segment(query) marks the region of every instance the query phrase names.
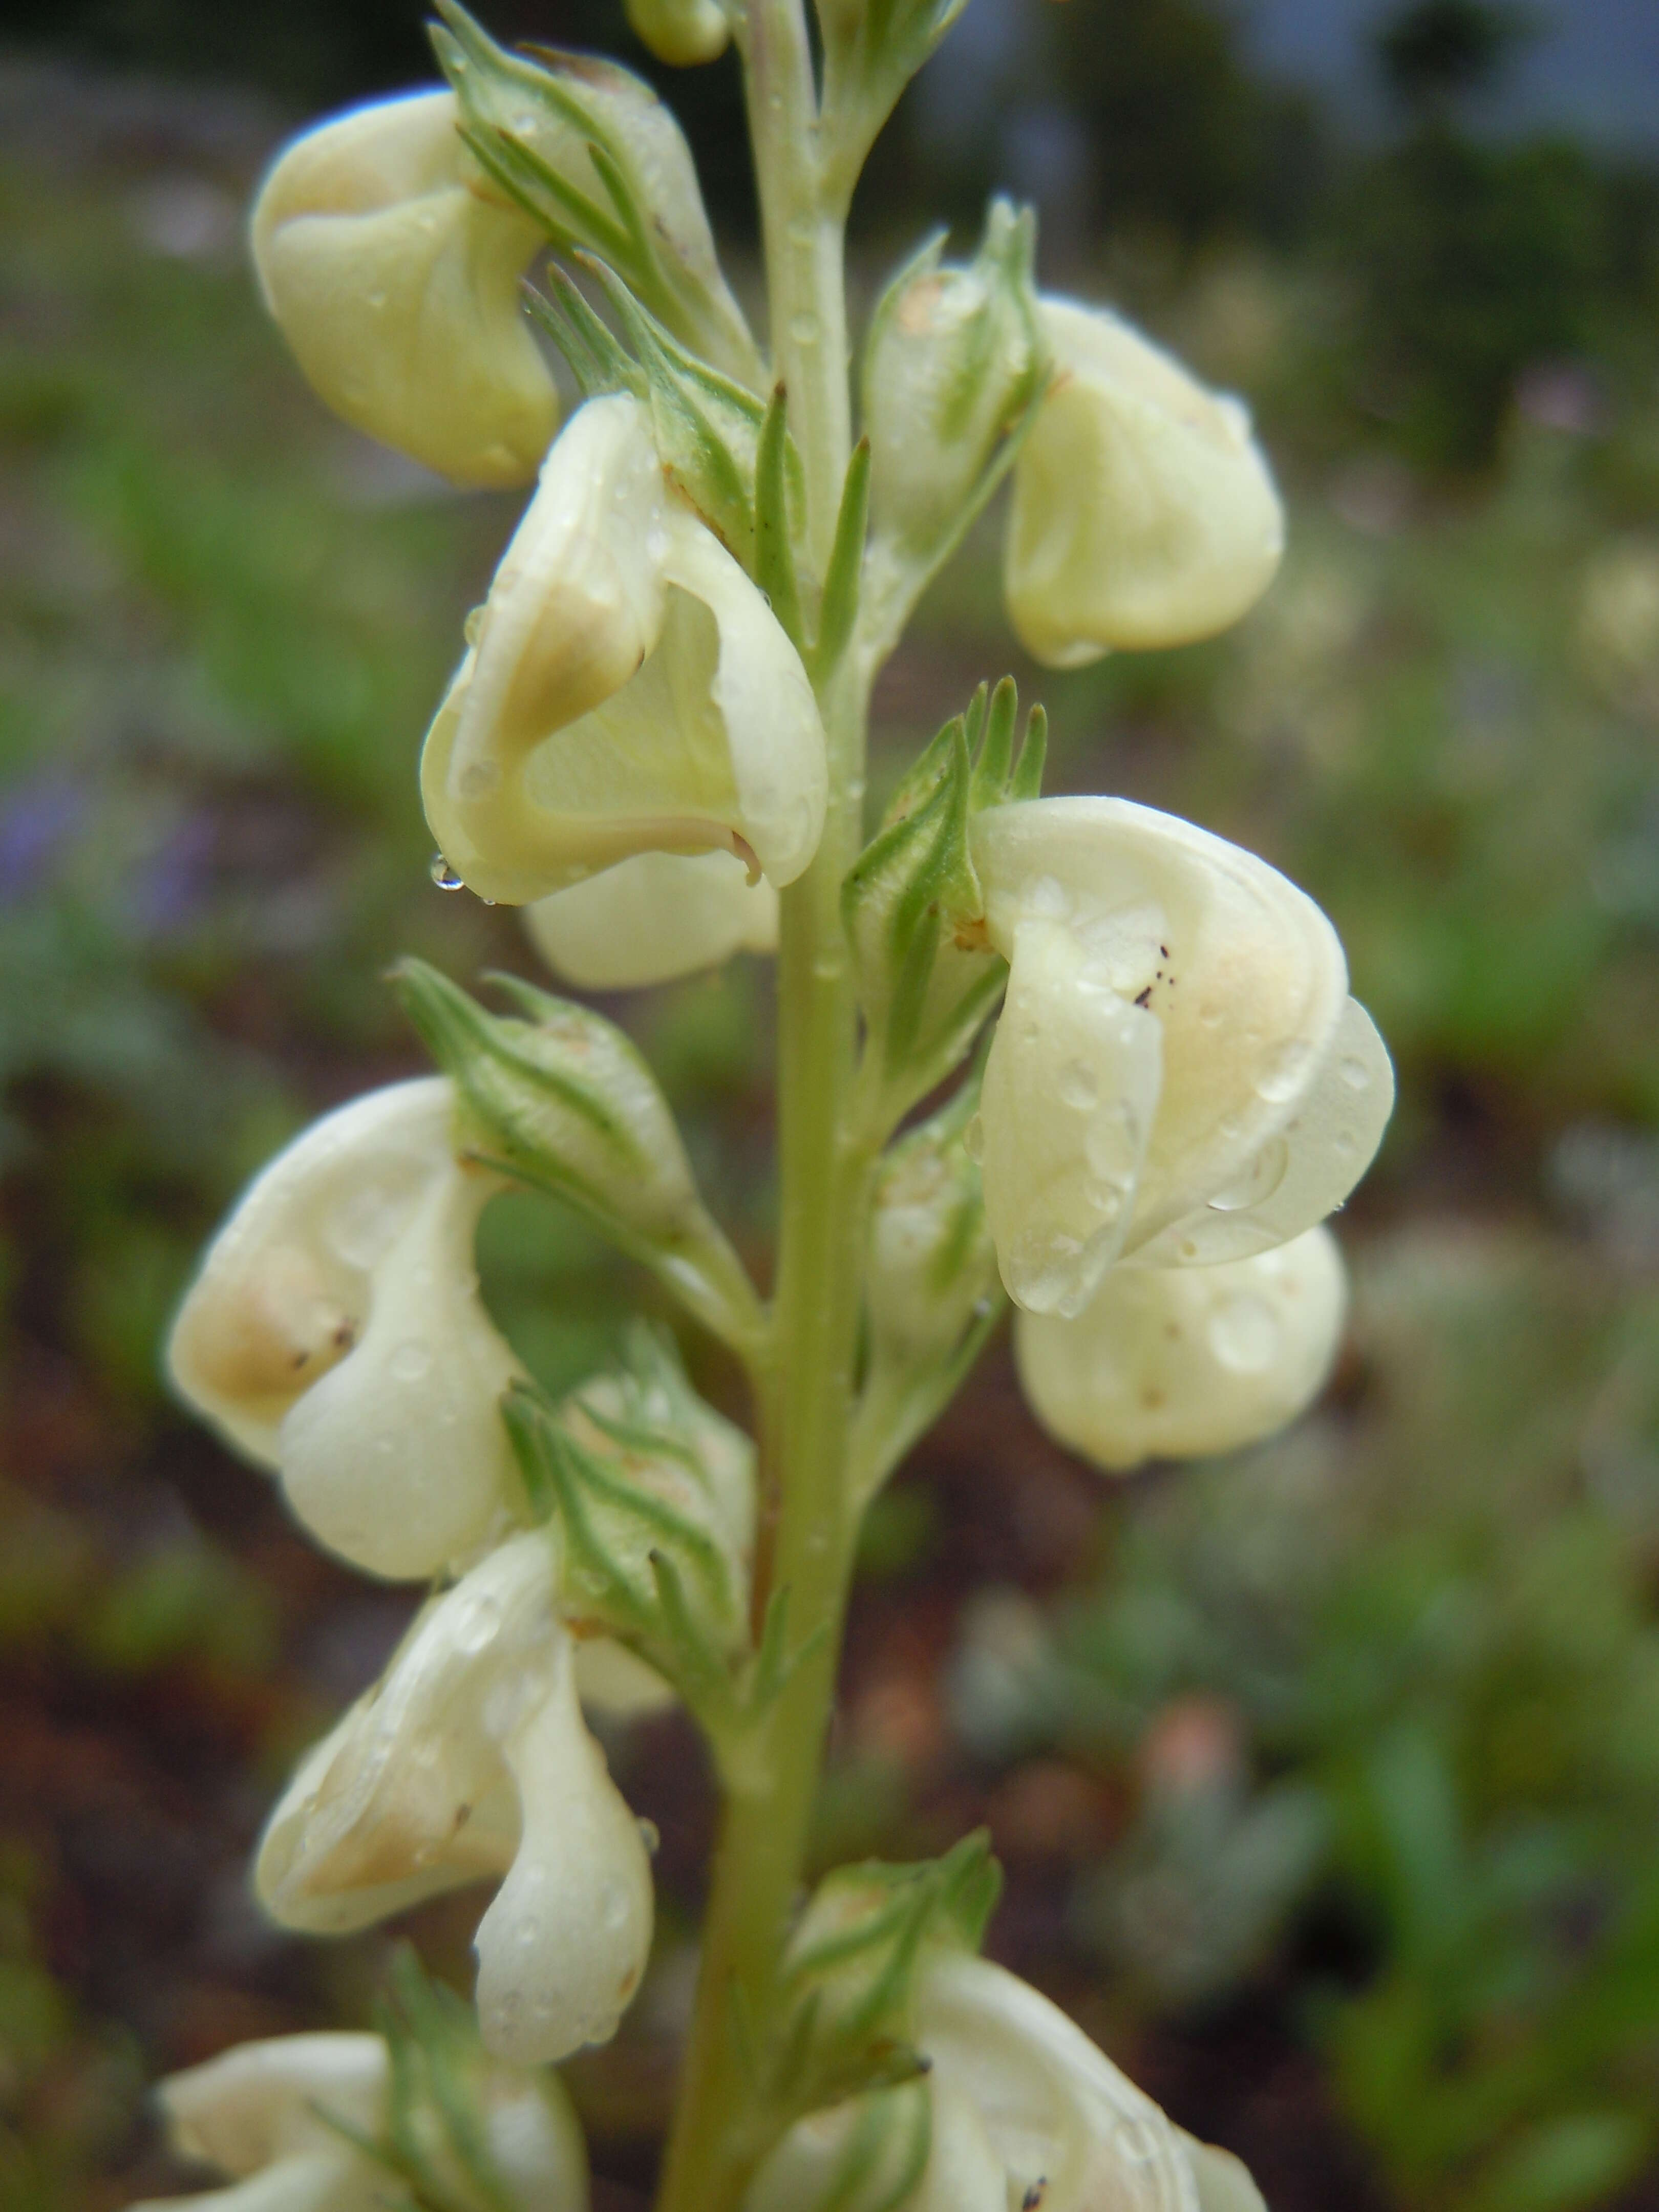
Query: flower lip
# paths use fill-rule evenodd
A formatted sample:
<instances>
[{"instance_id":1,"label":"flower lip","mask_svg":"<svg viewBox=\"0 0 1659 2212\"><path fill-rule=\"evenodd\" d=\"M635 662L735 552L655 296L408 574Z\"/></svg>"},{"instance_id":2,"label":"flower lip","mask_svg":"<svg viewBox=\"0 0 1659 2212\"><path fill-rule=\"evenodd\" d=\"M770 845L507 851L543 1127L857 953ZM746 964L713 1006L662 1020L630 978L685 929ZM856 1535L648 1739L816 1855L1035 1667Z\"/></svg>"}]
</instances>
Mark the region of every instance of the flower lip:
<instances>
[{"instance_id":1,"label":"flower lip","mask_svg":"<svg viewBox=\"0 0 1659 2212\"><path fill-rule=\"evenodd\" d=\"M1334 929L1314 902L1260 859L1179 819L1120 799L1082 798L1025 801L985 811L969 829L992 942L1015 961L1009 1008L1000 1023L986 1079L986 1189L994 1227L1002 1188L1038 1189L1108 1138L1105 1119L1127 1117L1112 1170L1119 1200L1115 1240L1084 1257L1039 1310L1079 1310L1108 1264L1134 1255L1197 1207L1223 1201L1297 1115L1321 1080L1347 1004L1346 964ZM1063 1054L1058 1024L1067 1008L1115 1038L1129 1058L1116 1068L1080 1030L1080 1061L1048 1066ZM1024 966L1035 994L1031 1013L1011 1030ZM1006 1207L997 1238L1006 1265L1010 1237ZM1139 1023L1157 1024L1156 1063ZM997 1128L1017 1114L1022 1127Z\"/></svg>"},{"instance_id":2,"label":"flower lip","mask_svg":"<svg viewBox=\"0 0 1659 2212\"><path fill-rule=\"evenodd\" d=\"M750 854L775 885L793 880L811 860L827 808L827 764L817 706L799 658L756 586L702 521L668 489L643 406L622 394L587 402L552 449L537 495L503 561L464 660L428 734L421 769L427 817L449 865L481 896L512 904L534 901L647 851Z\"/></svg>"},{"instance_id":3,"label":"flower lip","mask_svg":"<svg viewBox=\"0 0 1659 2212\"><path fill-rule=\"evenodd\" d=\"M453 1147L453 1090L445 1078L394 1085L339 1109L305 1132L257 1177L209 1249L173 1325L167 1358L177 1387L241 1452L279 1473L291 1508L323 1542L355 1564L388 1577L423 1577L475 1549L516 1517L520 1492L495 1403L518 1369L478 1298L471 1246L478 1216L501 1179L460 1162Z\"/></svg>"}]
</instances>

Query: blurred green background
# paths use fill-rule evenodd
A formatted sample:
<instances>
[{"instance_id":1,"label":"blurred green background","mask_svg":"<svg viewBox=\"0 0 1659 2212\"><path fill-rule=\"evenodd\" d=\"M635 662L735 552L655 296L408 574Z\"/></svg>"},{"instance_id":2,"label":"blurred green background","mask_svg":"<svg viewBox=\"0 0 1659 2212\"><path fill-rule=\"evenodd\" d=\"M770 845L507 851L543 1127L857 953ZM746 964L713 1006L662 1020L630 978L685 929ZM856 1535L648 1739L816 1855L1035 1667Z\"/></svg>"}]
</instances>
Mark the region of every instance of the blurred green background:
<instances>
[{"instance_id":1,"label":"blurred green background","mask_svg":"<svg viewBox=\"0 0 1659 2212\"><path fill-rule=\"evenodd\" d=\"M1399 1064L1402 1102L1383 1154L1341 1226L1357 1281L1351 1340L1326 1401L1288 1437L1239 1459L1104 1485L1034 1430L1000 1347L872 1519L819 1854L930 1852L986 1819L1011 1876L992 1948L1060 1997L1184 2124L1245 2155L1277 2212L1553 2212L1659 2204L1659 185L1650 167L1592 138L1485 120L1525 27L1447 0L1377 18L1368 125L1258 74L1230 15L1189 0L1027 0L1018 52L994 66L1044 126L1018 156L1044 195L1049 280L1116 301L1254 404L1291 504L1291 555L1262 607L1216 645L1045 678L1013 652L1000 615L994 527L935 592L879 693L878 781L985 678L1010 669L1052 713L1055 789L1110 789L1187 813L1270 856L1327 906ZM410 1601L338 1571L164 1395L156 1344L201 1242L247 1174L310 1115L421 1063L378 977L405 950L458 975L535 964L511 917L432 888L413 772L418 741L516 503L457 495L324 418L259 315L241 253L241 206L269 148L311 109L421 75L417 11L397 0L224 9L85 3L10 9L0 107L0 2194L6 2212L99 2212L179 2181L144 2113L145 2081L242 2037L362 2019L385 1942L302 1946L263 1926L245 1893L246 1854L288 1762L377 1668ZM670 1721L611 1745L623 1787L661 1831L662 1945L619 2044L574 2068L609 2212L642 2207L684 2004L711 1800L690 1732ZM620 1006L683 1104L699 1170L759 1270L769 1243L769 975L749 963ZM550 1204L510 1200L485 1219L487 1291L527 1361L558 1384L600 1362L640 1286ZM965 224L990 182L984 137L942 137L923 83L860 200L860 289L946 205ZM731 70L677 82L744 284L750 219ZM604 0L514 3L491 27L632 51ZM476 1898L417 1915L422 1948L461 1978ZM703 1387L730 1405L734 1379L696 1346Z\"/></svg>"}]
</instances>

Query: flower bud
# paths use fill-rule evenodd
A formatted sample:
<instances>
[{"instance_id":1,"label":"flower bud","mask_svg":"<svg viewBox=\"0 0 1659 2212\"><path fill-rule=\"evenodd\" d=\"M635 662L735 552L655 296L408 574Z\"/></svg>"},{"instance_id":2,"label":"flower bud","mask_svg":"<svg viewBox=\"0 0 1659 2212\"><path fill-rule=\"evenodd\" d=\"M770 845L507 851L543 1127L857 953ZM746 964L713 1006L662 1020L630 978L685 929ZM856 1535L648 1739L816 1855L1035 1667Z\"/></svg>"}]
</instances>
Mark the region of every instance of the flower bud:
<instances>
[{"instance_id":1,"label":"flower bud","mask_svg":"<svg viewBox=\"0 0 1659 2212\"><path fill-rule=\"evenodd\" d=\"M941 240L936 239L896 278L876 310L865 359L863 408L872 457L872 520L878 541L887 539L926 561L957 526L998 444L1032 396L1042 354L1031 270L1035 237L1031 215L998 199L991 204L983 244L974 261L965 266L941 263Z\"/></svg>"},{"instance_id":2,"label":"flower bud","mask_svg":"<svg viewBox=\"0 0 1659 2212\"><path fill-rule=\"evenodd\" d=\"M459 137L454 95L436 90L356 108L307 133L280 155L257 198L251 229L254 260L266 304L319 395L346 421L460 483L495 486L522 484L533 476L558 423L556 388L520 307L519 283L544 240L536 224L485 183Z\"/></svg>"},{"instance_id":3,"label":"flower bud","mask_svg":"<svg viewBox=\"0 0 1659 2212\"><path fill-rule=\"evenodd\" d=\"M873 1192L866 1291L872 1374L889 1369L903 1376L927 1371L950 1358L995 1283L995 1252L985 1218L979 1171L963 1145L963 1127L974 1100L966 1096L894 1144L881 1163Z\"/></svg>"},{"instance_id":4,"label":"flower bud","mask_svg":"<svg viewBox=\"0 0 1659 2212\"><path fill-rule=\"evenodd\" d=\"M496 1406L517 1365L480 1302L471 1249L477 1218L501 1181L457 1159L452 1137L455 1093L440 1077L395 1085L357 1100L315 1123L259 1175L210 1249L174 1324L167 1357L178 1389L240 1451L279 1473L289 1505L323 1543L355 1565L392 1578L424 1577L473 1551L522 1516L522 1496Z\"/></svg>"},{"instance_id":5,"label":"flower bud","mask_svg":"<svg viewBox=\"0 0 1659 2212\"><path fill-rule=\"evenodd\" d=\"M673 66L691 66L715 60L729 42L732 29L725 9L717 0L627 0L626 14L631 28L657 58Z\"/></svg>"},{"instance_id":6,"label":"flower bud","mask_svg":"<svg viewBox=\"0 0 1659 2212\"><path fill-rule=\"evenodd\" d=\"M779 912L776 890L764 878L751 884L744 865L730 852L690 855L645 852L527 907L524 917L532 940L555 973L579 988L605 991L663 983L721 963L738 951L768 954L776 950Z\"/></svg>"},{"instance_id":7,"label":"flower bud","mask_svg":"<svg viewBox=\"0 0 1659 2212\"><path fill-rule=\"evenodd\" d=\"M351 2138L385 2142L393 2093L388 2046L379 2034L320 2032L246 2044L162 2082L159 2093L173 2144L182 2155L216 2167L243 2185L163 2201L167 2208L202 2207L211 2212L364 2212L388 2200L391 2171ZM488 2063L460 2084L478 2128L475 2139L514 2212L586 2212L586 2154L574 2116L559 2084ZM501 2195L479 2196L473 2170L462 2172L441 2147L449 2115L405 2114L410 2131L433 2136L447 2203L457 2212L504 2212ZM131 2212L163 2212L161 2200Z\"/></svg>"},{"instance_id":8,"label":"flower bud","mask_svg":"<svg viewBox=\"0 0 1659 2212\"><path fill-rule=\"evenodd\" d=\"M1110 312L1045 298L1038 319L1056 372L1017 460L1004 565L1009 618L1027 649L1048 666L1080 667L1112 648L1145 649L1182 644L1212 635L1241 617L1267 587L1283 552L1283 513L1275 487L1241 401L1207 391L1174 359Z\"/></svg>"},{"instance_id":9,"label":"flower bud","mask_svg":"<svg viewBox=\"0 0 1659 2212\"><path fill-rule=\"evenodd\" d=\"M1231 1451L1272 1434L1300 1416L1324 1385L1340 1340L1346 1303L1345 1271L1334 1238L1321 1225L1272 1250L1210 1267L1114 1269L1078 1319L1022 1313L1016 1326L1016 1356L1024 1393L1041 1422L1058 1440L1103 1468L1121 1472L1154 1457L1195 1457Z\"/></svg>"},{"instance_id":10,"label":"flower bud","mask_svg":"<svg viewBox=\"0 0 1659 2212\"><path fill-rule=\"evenodd\" d=\"M1392 1071L1369 1018L1346 996L1344 955L1329 922L1311 900L1261 860L1178 819L1118 799L1038 800L991 809L975 819L969 842L985 892L988 934L1011 961L1008 994L984 1072L981 1109L985 1203L1009 1295L1029 1311L1077 1317L1114 1264L1212 1265L1286 1243L1341 1203L1374 1153L1392 1104Z\"/></svg>"},{"instance_id":11,"label":"flower bud","mask_svg":"<svg viewBox=\"0 0 1659 2212\"><path fill-rule=\"evenodd\" d=\"M816 702L799 657L756 587L702 522L669 493L641 403L619 394L587 402L553 447L537 494L499 568L466 655L428 737L421 771L427 818L449 863L479 896L513 904L538 899L641 853L732 851L776 884L790 883L811 863L828 799L824 738Z\"/></svg>"},{"instance_id":12,"label":"flower bud","mask_svg":"<svg viewBox=\"0 0 1659 2212\"><path fill-rule=\"evenodd\" d=\"M477 1929L478 2007L486 2047L516 2063L556 2063L585 2043L607 2039L638 1984L650 1944L653 1904L648 1861L636 1825L580 1717L572 1644L555 1610L556 1556L546 1534L533 1531L513 1539L422 1612L381 1681L305 1759L267 1826L255 1869L260 1899L281 1924L317 1934L347 1933L403 1911L424 1898L492 1873L507 1876Z\"/></svg>"}]
</instances>

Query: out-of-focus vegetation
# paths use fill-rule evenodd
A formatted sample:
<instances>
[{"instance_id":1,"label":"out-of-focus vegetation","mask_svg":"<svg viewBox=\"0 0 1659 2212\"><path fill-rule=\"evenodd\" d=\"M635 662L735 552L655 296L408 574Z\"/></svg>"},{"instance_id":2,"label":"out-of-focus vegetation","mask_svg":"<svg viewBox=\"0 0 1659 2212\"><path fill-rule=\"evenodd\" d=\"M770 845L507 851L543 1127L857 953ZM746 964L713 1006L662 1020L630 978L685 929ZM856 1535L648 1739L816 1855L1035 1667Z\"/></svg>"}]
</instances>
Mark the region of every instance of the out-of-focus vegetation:
<instances>
[{"instance_id":1,"label":"out-of-focus vegetation","mask_svg":"<svg viewBox=\"0 0 1659 2212\"><path fill-rule=\"evenodd\" d=\"M1565 146L1491 144L1469 131L1455 9L1419 9L1390 48L1398 125L1386 144L1340 156L1320 117L1252 85L1218 18L1188 0L1080 0L1042 23L1048 94L1102 132L1081 287L1110 295L1255 404L1292 501L1291 554L1263 607L1216 646L1043 679L1006 642L990 533L933 596L879 699L886 773L985 677L1010 665L1054 718L1054 789L1112 789L1194 815L1289 868L1333 913L1401 1072L1401 1113L1346 1234L1358 1274L1352 1345L1322 1410L1249 1458L1103 1489L1030 1427L1000 1353L876 1514L849 1659L845 1726L823 1806L823 1853L929 1850L987 1816L1012 1875L995 1944L1069 2002L1184 2122L1246 2154L1275 2207L1526 2212L1659 2200L1659 198L1651 182ZM377 976L404 949L451 970L533 964L511 918L432 889L412 769L423 725L514 514L512 501L460 498L325 421L260 319L240 258L239 203L277 125L252 103L27 69L0 78L0 1274L5 1467L0 1480L0 2203L99 2212L169 2178L139 2117L143 2080L246 2035L360 2017L380 1940L307 1948L259 1926L240 1866L285 1762L374 1668L407 1609L291 1538L268 1485L181 1419L158 1382L156 1344L199 1243L243 1176L314 1111L420 1063ZM660 1966L617 2047L575 2069L614 2208L648 2172L708 1814L689 1736L673 1722L613 1751L663 1836ZM701 1170L758 1266L767 1243L767 977L748 962L626 1008L686 1113ZM639 1291L552 1206L523 1200L486 1217L486 1286L526 1358L556 1384L594 1365ZM283 11L285 61L231 47L276 91L340 97L418 68L402 11ZM861 212L867 238L916 227L902 139ZM462 1971L471 1903L422 1916L422 1947ZM731 87L687 78L710 142ZM592 11L538 27L571 41L612 37ZM163 9L131 51L179 60Z\"/></svg>"}]
</instances>

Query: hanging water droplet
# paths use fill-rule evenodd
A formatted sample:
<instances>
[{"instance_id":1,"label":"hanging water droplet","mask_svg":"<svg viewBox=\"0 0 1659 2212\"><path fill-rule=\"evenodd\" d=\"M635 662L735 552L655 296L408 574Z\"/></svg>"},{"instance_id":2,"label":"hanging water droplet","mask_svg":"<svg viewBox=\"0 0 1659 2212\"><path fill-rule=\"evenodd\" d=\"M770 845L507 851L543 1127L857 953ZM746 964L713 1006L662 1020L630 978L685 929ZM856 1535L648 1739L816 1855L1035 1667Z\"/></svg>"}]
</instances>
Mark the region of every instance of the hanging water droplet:
<instances>
[{"instance_id":1,"label":"hanging water droplet","mask_svg":"<svg viewBox=\"0 0 1659 2212\"><path fill-rule=\"evenodd\" d=\"M432 855L428 871L431 880L435 886L443 891L457 891L464 888L464 879L450 865L441 852Z\"/></svg>"},{"instance_id":2,"label":"hanging water droplet","mask_svg":"<svg viewBox=\"0 0 1659 2212\"><path fill-rule=\"evenodd\" d=\"M647 1856L655 1856L660 1846L660 1833L655 1823L647 1818L640 1816L636 1823L639 1834Z\"/></svg>"},{"instance_id":3,"label":"hanging water droplet","mask_svg":"<svg viewBox=\"0 0 1659 2212\"><path fill-rule=\"evenodd\" d=\"M1206 1332L1211 1350L1218 1364L1237 1375L1256 1375L1267 1370L1279 1352L1282 1334L1278 1316L1265 1299L1250 1293L1238 1293L1222 1299L1210 1316Z\"/></svg>"},{"instance_id":4,"label":"hanging water droplet","mask_svg":"<svg viewBox=\"0 0 1659 2212\"><path fill-rule=\"evenodd\" d=\"M1289 1149L1281 1138L1272 1139L1236 1178L1209 1198L1208 1204L1212 1210L1222 1212L1237 1212L1261 1203L1272 1195L1283 1182L1289 1164Z\"/></svg>"}]
</instances>

